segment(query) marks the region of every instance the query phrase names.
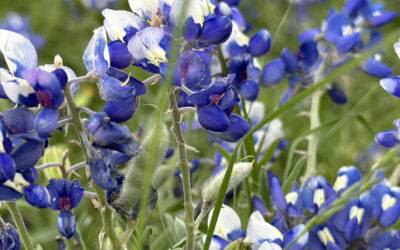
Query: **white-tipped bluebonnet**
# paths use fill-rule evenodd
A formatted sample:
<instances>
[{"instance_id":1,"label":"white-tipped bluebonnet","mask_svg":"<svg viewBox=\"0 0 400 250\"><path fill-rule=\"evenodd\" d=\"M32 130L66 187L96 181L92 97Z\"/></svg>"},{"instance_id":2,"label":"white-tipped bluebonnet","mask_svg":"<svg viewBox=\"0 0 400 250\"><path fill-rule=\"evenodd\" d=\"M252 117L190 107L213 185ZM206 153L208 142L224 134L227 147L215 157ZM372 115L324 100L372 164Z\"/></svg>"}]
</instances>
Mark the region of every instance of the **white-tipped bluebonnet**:
<instances>
[{"instance_id":1,"label":"white-tipped bluebonnet","mask_svg":"<svg viewBox=\"0 0 400 250\"><path fill-rule=\"evenodd\" d=\"M343 193L346 190L351 186L357 182L361 180L361 174L359 170L354 166L344 166L339 169L338 173L337 178L333 186L333 189L339 194Z\"/></svg>"},{"instance_id":2,"label":"white-tipped bluebonnet","mask_svg":"<svg viewBox=\"0 0 400 250\"><path fill-rule=\"evenodd\" d=\"M304 208L309 210L310 212L315 214L330 198L335 197L336 193L330 184L326 180L323 176L315 176L308 178L302 189L302 196Z\"/></svg>"}]
</instances>

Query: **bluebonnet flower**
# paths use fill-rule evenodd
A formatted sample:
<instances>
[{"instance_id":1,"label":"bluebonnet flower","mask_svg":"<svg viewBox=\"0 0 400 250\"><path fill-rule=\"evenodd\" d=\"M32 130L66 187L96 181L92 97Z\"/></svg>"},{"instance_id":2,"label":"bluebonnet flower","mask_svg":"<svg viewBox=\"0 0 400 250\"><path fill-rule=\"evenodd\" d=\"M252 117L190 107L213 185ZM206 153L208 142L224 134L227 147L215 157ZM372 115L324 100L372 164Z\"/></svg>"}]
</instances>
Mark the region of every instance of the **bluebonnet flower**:
<instances>
[{"instance_id":1,"label":"bluebonnet flower","mask_svg":"<svg viewBox=\"0 0 400 250\"><path fill-rule=\"evenodd\" d=\"M102 10L106 8L109 8L116 5L118 2L118 0L81 0L81 3L86 7L91 9Z\"/></svg>"},{"instance_id":2,"label":"bluebonnet flower","mask_svg":"<svg viewBox=\"0 0 400 250\"><path fill-rule=\"evenodd\" d=\"M304 226L300 224L285 234L282 234L277 228L265 221L260 212L256 211L252 213L249 219L246 231L242 230L240 219L236 212L228 206L224 205L222 206L216 225L210 248L211 249L223 249L231 243L238 240L243 240L243 242L251 245L251 249L280 249L289 245L300 232ZM308 238L308 233L301 237L298 241L294 242L290 249L303 249L307 246ZM210 223L212 215L211 211L207 222Z\"/></svg>"},{"instance_id":3,"label":"bluebonnet flower","mask_svg":"<svg viewBox=\"0 0 400 250\"><path fill-rule=\"evenodd\" d=\"M71 181L64 179L54 180L56 179L51 179L49 184L47 187L49 194L50 192L51 205L52 209L61 211L57 218L57 223L58 229L61 234L68 239L72 237L75 233L76 229L76 220L75 215L70 211L75 208L79 205L79 204L84 195L84 190L80 184L77 180Z\"/></svg>"},{"instance_id":4,"label":"bluebonnet flower","mask_svg":"<svg viewBox=\"0 0 400 250\"><path fill-rule=\"evenodd\" d=\"M40 35L36 34L33 33L30 26L30 21L28 16L21 15L17 13L13 12L9 12L0 23L0 29L3 29L11 31L18 33L22 35L31 41L34 46L38 49L40 49L44 46L46 42L44 37Z\"/></svg>"},{"instance_id":5,"label":"bluebonnet flower","mask_svg":"<svg viewBox=\"0 0 400 250\"><path fill-rule=\"evenodd\" d=\"M9 250L19 250L20 248L20 239L18 233L11 225L7 223L7 225L1 218L0 221L0 249Z\"/></svg>"},{"instance_id":6,"label":"bluebonnet flower","mask_svg":"<svg viewBox=\"0 0 400 250\"><path fill-rule=\"evenodd\" d=\"M289 83L289 89L282 95L281 103L285 103L291 98L300 90L315 82L315 73L325 75L335 68L349 60L361 51L370 49L382 40L382 35L379 33L378 28L393 20L397 15L395 12L385 12L381 4L368 1L348 0L343 8L340 12L331 11L323 23L321 27L307 30L302 33L299 37L300 45L298 51L294 54L285 48L282 52L280 58L271 61L265 65L262 74L261 83L267 86L277 84L286 76ZM382 57L380 54L375 54L363 63L362 68L365 72L373 76L380 77L387 77L393 74L393 71L381 61ZM343 104L347 102L347 97L343 87L336 80L332 85L328 87L328 95L335 102L339 104ZM320 73L317 69L323 69L325 64L330 65L330 69L325 69Z\"/></svg>"}]
</instances>

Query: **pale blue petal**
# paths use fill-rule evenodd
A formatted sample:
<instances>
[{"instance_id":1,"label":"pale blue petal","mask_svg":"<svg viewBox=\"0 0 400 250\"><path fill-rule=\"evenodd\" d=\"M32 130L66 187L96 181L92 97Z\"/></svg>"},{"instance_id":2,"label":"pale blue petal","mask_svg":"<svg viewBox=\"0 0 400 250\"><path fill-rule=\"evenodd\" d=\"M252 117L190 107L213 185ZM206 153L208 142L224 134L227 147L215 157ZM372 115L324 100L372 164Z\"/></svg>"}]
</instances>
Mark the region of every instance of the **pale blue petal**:
<instances>
[{"instance_id":1,"label":"pale blue petal","mask_svg":"<svg viewBox=\"0 0 400 250\"><path fill-rule=\"evenodd\" d=\"M109 68L110 64L109 52L107 45L107 39L105 29L103 26L94 30L94 34L85 51L83 57L83 61L88 72L92 72L93 71L98 73L101 75Z\"/></svg>"}]
</instances>

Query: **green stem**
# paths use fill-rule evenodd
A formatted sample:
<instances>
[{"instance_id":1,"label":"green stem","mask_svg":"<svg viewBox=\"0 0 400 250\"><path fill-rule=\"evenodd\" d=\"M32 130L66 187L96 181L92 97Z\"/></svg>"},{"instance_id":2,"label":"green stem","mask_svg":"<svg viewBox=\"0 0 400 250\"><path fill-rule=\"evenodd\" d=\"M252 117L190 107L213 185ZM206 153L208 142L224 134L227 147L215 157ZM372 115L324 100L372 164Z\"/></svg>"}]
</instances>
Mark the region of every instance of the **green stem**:
<instances>
[{"instance_id":1,"label":"green stem","mask_svg":"<svg viewBox=\"0 0 400 250\"><path fill-rule=\"evenodd\" d=\"M178 109L177 98L178 92L173 89L170 95L170 108L172 109L173 119L173 130L177 142L177 146L179 158L178 163L177 163L181 171L181 177L183 185L184 196L185 216L186 233L187 237L186 250L195 250L195 233L194 212L194 208L192 200L191 186L190 179L190 170L191 166L187 160L185 144L183 133L181 127L181 114Z\"/></svg>"},{"instance_id":2,"label":"green stem","mask_svg":"<svg viewBox=\"0 0 400 250\"><path fill-rule=\"evenodd\" d=\"M97 194L98 199L100 206L100 212L102 219L103 225L106 235L110 238L111 244L113 249L120 249L119 239L114 229L112 218L112 209L108 206L105 191L98 186L94 184L94 188ZM70 90L70 86L71 82L69 82L67 86L64 90L64 92L71 115L72 123L76 130L85 153L87 161L92 156L92 150L89 141L85 133L83 125L80 118L80 110L76 105L73 98ZM87 80L87 78L82 78L83 80Z\"/></svg>"},{"instance_id":3,"label":"green stem","mask_svg":"<svg viewBox=\"0 0 400 250\"><path fill-rule=\"evenodd\" d=\"M20 212L17 206L16 202L6 202L9 211L13 218L15 223L18 230L19 235L24 245L27 250L33 250L34 248L28 232Z\"/></svg>"},{"instance_id":4,"label":"green stem","mask_svg":"<svg viewBox=\"0 0 400 250\"><path fill-rule=\"evenodd\" d=\"M128 220L127 226L124 232L120 238L120 243L122 246L126 244L128 242L134 231L136 226L136 221L134 220L130 220L129 222Z\"/></svg>"},{"instance_id":5,"label":"green stem","mask_svg":"<svg viewBox=\"0 0 400 250\"><path fill-rule=\"evenodd\" d=\"M311 134L309 138L307 152L308 157L307 158L307 162L305 174L303 179L306 180L310 177L316 174L317 170L316 168L317 160L317 151L319 140L318 134ZM321 125L319 113L321 97L323 93L323 90L318 90L313 93L311 102L310 115L310 130L313 130ZM326 67L326 63L327 63L331 55L332 49L330 50L315 73L314 78L314 83L319 83L322 79L324 75Z\"/></svg>"}]
</instances>

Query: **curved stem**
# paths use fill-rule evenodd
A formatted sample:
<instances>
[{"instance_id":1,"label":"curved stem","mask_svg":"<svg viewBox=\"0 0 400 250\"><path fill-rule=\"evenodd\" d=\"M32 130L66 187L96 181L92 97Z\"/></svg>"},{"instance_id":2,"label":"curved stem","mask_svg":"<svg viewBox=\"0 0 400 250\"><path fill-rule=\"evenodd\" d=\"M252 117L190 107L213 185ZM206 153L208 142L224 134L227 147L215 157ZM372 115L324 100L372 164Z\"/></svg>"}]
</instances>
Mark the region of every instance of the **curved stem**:
<instances>
[{"instance_id":1,"label":"curved stem","mask_svg":"<svg viewBox=\"0 0 400 250\"><path fill-rule=\"evenodd\" d=\"M134 220L130 220L129 222L128 220L127 226L124 232L120 238L120 243L122 246L126 244L128 242L134 231L136 226L136 221Z\"/></svg>"},{"instance_id":2,"label":"curved stem","mask_svg":"<svg viewBox=\"0 0 400 250\"><path fill-rule=\"evenodd\" d=\"M98 186L94 184L94 189L95 189L100 206L100 212L102 219L103 225L106 235L110 238L112 249L120 249L119 239L114 229L114 226L112 220L112 209L108 206L105 191ZM88 139L85 133L83 125L80 118L79 109L76 105L73 98L69 87L71 83L70 81L64 91L68 106L71 113L72 123L76 130L85 153L86 159L89 160L93 153ZM89 73L87 77L83 77L80 79L84 80L91 79L93 76Z\"/></svg>"},{"instance_id":3,"label":"curved stem","mask_svg":"<svg viewBox=\"0 0 400 250\"><path fill-rule=\"evenodd\" d=\"M179 158L179 160L177 164L181 170L181 177L183 185L184 196L185 216L186 233L187 237L186 250L194 250L195 246L195 233L194 212L194 208L192 200L191 186L190 179L190 170L191 166L187 159L185 143L183 134L181 126L181 114L179 111L177 101L177 96L178 92L174 88L170 94L170 108L172 109L173 119L173 130L177 142L177 146Z\"/></svg>"},{"instance_id":4,"label":"curved stem","mask_svg":"<svg viewBox=\"0 0 400 250\"><path fill-rule=\"evenodd\" d=\"M24 245L27 250L33 250L34 248L28 232L20 212L17 206L16 202L6 202L9 211L13 218L15 223L18 230L19 235Z\"/></svg>"}]
</instances>

